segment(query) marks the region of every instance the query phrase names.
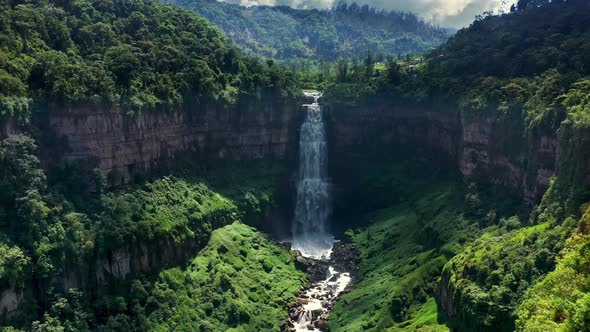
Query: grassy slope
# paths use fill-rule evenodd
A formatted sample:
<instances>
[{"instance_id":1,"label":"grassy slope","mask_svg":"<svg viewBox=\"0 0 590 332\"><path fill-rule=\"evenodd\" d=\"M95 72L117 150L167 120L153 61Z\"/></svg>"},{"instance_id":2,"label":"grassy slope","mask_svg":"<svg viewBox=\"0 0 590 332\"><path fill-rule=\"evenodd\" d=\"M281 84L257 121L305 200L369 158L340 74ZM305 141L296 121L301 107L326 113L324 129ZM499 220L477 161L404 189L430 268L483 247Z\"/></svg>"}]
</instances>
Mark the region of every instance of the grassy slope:
<instances>
[{"instance_id":1,"label":"grassy slope","mask_svg":"<svg viewBox=\"0 0 590 332\"><path fill-rule=\"evenodd\" d=\"M160 303L159 308L148 316L153 330L160 331L174 330L195 331L207 330L216 331L249 331L278 330L281 323L287 316L286 307L295 297L305 279L305 275L296 269L293 263L286 264L290 253L277 247L251 228L240 223L236 223L214 231L207 247L201 251L186 270L172 269L162 272L153 293Z\"/></svg>"},{"instance_id":2,"label":"grassy slope","mask_svg":"<svg viewBox=\"0 0 590 332\"><path fill-rule=\"evenodd\" d=\"M474 233L473 228L460 212L460 194L455 184L439 184L416 187L416 195L401 204L379 211L373 225L352 234L353 239L360 251L362 280L354 290L344 296L336 305L330 320L330 328L334 331L357 331L414 330L433 331L447 329L437 321L437 309L433 296L434 284L447 260L458 252L464 243L471 238Z\"/></svg>"}]
</instances>

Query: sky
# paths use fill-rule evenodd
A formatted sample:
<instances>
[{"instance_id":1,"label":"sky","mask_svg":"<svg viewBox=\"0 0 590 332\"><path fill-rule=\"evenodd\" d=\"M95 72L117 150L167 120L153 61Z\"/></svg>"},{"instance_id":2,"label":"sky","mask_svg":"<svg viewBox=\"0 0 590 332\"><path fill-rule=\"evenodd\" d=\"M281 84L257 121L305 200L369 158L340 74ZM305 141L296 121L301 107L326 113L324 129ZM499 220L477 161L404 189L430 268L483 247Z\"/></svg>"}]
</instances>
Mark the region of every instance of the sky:
<instances>
[{"instance_id":1,"label":"sky","mask_svg":"<svg viewBox=\"0 0 590 332\"><path fill-rule=\"evenodd\" d=\"M475 16L485 11L492 10L495 12L502 6L502 2L506 3L512 1L492 0L354 0L357 4L367 4L374 7L390 10L408 11L416 14L430 21L443 27L455 28L459 28L467 26L473 21ZM240 4L245 6L260 5L285 5L297 8L328 8L340 0L222 0L227 2ZM505 8L510 5L504 4ZM349 0L348 3L353 2L353 0Z\"/></svg>"}]
</instances>

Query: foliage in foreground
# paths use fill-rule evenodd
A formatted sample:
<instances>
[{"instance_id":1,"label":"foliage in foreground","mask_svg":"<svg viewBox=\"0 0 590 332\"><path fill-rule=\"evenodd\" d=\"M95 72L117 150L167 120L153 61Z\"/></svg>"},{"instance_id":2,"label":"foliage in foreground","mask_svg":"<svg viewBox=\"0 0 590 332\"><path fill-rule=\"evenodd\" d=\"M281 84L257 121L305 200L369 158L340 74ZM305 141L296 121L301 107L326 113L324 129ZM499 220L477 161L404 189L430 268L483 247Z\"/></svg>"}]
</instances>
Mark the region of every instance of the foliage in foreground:
<instances>
[{"instance_id":1,"label":"foliage in foreground","mask_svg":"<svg viewBox=\"0 0 590 332\"><path fill-rule=\"evenodd\" d=\"M196 251L207 243L212 230L237 220L240 214L232 202L212 191L204 183L167 177L119 192L98 193L89 196L93 202L88 203L86 209L80 210L53 187L48 187L37 156L35 143L31 138L17 134L0 142L0 185L3 189L0 201L0 293L10 289L19 292L25 290L26 299L21 316L13 317L14 324L25 327L33 320L39 318L32 308L50 312L64 291L63 286L58 281L72 271L77 271L83 279L94 280L94 264L120 250L127 251L128 256L138 247L158 253L160 245L171 245ZM82 320L90 326L100 325L109 319L110 295L107 290L100 289L85 295L69 294L71 300L86 308L93 307L92 315ZM118 290L115 286L113 290L116 298Z\"/></svg>"},{"instance_id":2,"label":"foliage in foreground","mask_svg":"<svg viewBox=\"0 0 590 332\"><path fill-rule=\"evenodd\" d=\"M586 210L579 222L577 231L568 239L566 248L562 253L562 257L558 259L556 269L548 274L543 280L530 289L518 312L518 318L516 322L516 331L588 331L590 326L590 239L588 232L590 225L590 209L587 205L583 205Z\"/></svg>"},{"instance_id":3,"label":"foliage in foreground","mask_svg":"<svg viewBox=\"0 0 590 332\"><path fill-rule=\"evenodd\" d=\"M252 228L237 222L212 232L209 242L185 268L174 268L162 271L155 278L130 280L127 288L116 294L108 292L92 304L90 294L74 288L55 298L42 320L33 323L32 330L38 332L49 331L186 331L278 331L285 327L288 304L294 300L306 278L304 274L295 267L288 252L278 247ZM101 324L97 324L99 316Z\"/></svg>"},{"instance_id":4,"label":"foliage in foreground","mask_svg":"<svg viewBox=\"0 0 590 332\"><path fill-rule=\"evenodd\" d=\"M559 202L542 211L533 223L521 229L521 222L515 217L505 221L505 228L491 228L486 230L477 241L468 246L445 266L443 273L443 286L449 292L456 307L461 309L456 317L449 317L449 326L468 331L509 331L514 329L516 311L529 288L555 268L555 260L575 226L574 216L565 217ZM551 188L546 196L551 194Z\"/></svg>"}]
</instances>

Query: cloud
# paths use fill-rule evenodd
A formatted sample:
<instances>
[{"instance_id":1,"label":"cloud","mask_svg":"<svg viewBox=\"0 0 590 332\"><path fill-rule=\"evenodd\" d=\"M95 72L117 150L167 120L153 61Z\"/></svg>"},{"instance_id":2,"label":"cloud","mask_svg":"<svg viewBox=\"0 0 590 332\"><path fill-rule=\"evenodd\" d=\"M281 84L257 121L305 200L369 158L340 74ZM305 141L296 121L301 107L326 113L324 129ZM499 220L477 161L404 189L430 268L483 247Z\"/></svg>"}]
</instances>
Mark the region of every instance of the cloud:
<instances>
[{"instance_id":1,"label":"cloud","mask_svg":"<svg viewBox=\"0 0 590 332\"><path fill-rule=\"evenodd\" d=\"M489 10L496 11L502 6L502 0L356 0L355 2L389 10L396 10L413 12L424 18L442 26L459 28L469 25L473 20L475 16ZM337 0L223 0L228 2L240 4L245 6L262 5L276 6L281 5L290 6L296 8L330 8ZM504 3L504 7L509 6Z\"/></svg>"}]
</instances>

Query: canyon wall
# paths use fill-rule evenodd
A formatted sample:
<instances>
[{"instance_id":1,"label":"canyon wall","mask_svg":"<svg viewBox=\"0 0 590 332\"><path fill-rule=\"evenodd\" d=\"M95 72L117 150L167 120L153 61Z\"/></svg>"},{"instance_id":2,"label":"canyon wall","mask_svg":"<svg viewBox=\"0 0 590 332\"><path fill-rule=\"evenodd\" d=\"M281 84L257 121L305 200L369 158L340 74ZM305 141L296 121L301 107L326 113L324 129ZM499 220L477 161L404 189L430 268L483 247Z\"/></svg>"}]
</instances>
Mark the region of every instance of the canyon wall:
<instances>
[{"instance_id":1,"label":"canyon wall","mask_svg":"<svg viewBox=\"0 0 590 332\"><path fill-rule=\"evenodd\" d=\"M303 100L276 100L264 102L258 101L247 102L234 106L206 106L180 110L143 112L136 115L127 115L117 110L85 107L67 108L36 114L33 122L41 136L38 140L43 165L48 169L75 161L86 161L105 175L117 173L122 183L132 181L136 175L150 174L154 169L173 167L177 156L185 152L195 156L190 162L217 160L247 160L264 159L283 160L290 163L297 157L298 134ZM161 270L166 267L182 265L205 244L190 240L178 242L166 237L150 243L134 243L93 258L85 266L64 267L64 273L51 280L49 284L65 289L76 288L95 288L100 285L107 286L130 277ZM24 290L4 289L0 295L0 323L4 312L8 318L19 312L19 307L31 297L32 291L45 286L27 285ZM11 121L6 121L0 128L0 139L21 132ZM46 302L42 293L36 292L35 298L42 303Z\"/></svg>"},{"instance_id":2,"label":"canyon wall","mask_svg":"<svg viewBox=\"0 0 590 332\"><path fill-rule=\"evenodd\" d=\"M512 191L523 198L526 202L533 203L543 195L558 167L559 149L557 133L549 134L525 134L521 117L492 114L461 115L461 138L458 165L462 175L466 178L493 185Z\"/></svg>"},{"instance_id":3,"label":"canyon wall","mask_svg":"<svg viewBox=\"0 0 590 332\"><path fill-rule=\"evenodd\" d=\"M9 120L4 120L0 121L0 139L3 139L10 135L12 135L19 134L21 131L19 127L15 122L14 120L8 119Z\"/></svg>"},{"instance_id":4,"label":"canyon wall","mask_svg":"<svg viewBox=\"0 0 590 332\"><path fill-rule=\"evenodd\" d=\"M458 118L452 114L424 109L416 109L393 107L380 105L364 108L333 104L327 107L328 111L330 142L333 154L348 153L381 153L391 154L400 153L409 154L422 160L455 160L458 151L459 123ZM388 149L382 150L383 146Z\"/></svg>"},{"instance_id":5,"label":"canyon wall","mask_svg":"<svg viewBox=\"0 0 590 332\"><path fill-rule=\"evenodd\" d=\"M459 176L465 180L482 184L481 188L497 188L497 193L520 199L524 204L534 205L539 203L554 175L558 176L557 183L562 185L564 204L577 211L580 203L577 199L567 200L578 196L589 198L587 190L590 179L590 134L587 129L563 122L558 129L549 126L558 126L559 122L544 126L526 126L520 112L505 113L497 112L462 113L452 109L407 109L400 107L380 105L363 108L343 105L330 105L331 140L340 163L333 167L346 168L346 163L354 163L374 153L379 153L368 162L378 163L380 159L393 156L404 161L408 156L423 161L434 169L447 159L451 170L456 170ZM478 296L468 290L471 284L452 282L453 278L469 277L454 275L451 269L445 269L436 285L435 296L439 311L451 329L493 331L499 330L508 331L513 330L515 321L504 319L485 330L474 317L470 300L464 300L460 296ZM353 172L335 179L336 188L342 183L349 184L355 176ZM480 319L486 311L503 310L490 304L490 308L479 308ZM380 195L366 195L369 202L378 200ZM363 198L358 196L348 202L348 207ZM381 167L367 168L380 173ZM503 317L509 317L508 313L494 313ZM387 173L381 177L387 182ZM387 195L396 195L390 189Z\"/></svg>"},{"instance_id":6,"label":"canyon wall","mask_svg":"<svg viewBox=\"0 0 590 332\"><path fill-rule=\"evenodd\" d=\"M347 155L362 154L374 152L384 157L400 156L402 158L412 157L434 166L447 164L459 171L466 180L494 185L513 192L531 203L539 199L547 187L558 166L559 145L557 135L539 135L527 138L523 131L522 119L494 114L477 114L467 116L451 109L403 108L384 104L367 107L356 107L334 104L329 106L330 138L334 155L338 155L338 159L345 160Z\"/></svg>"},{"instance_id":7,"label":"canyon wall","mask_svg":"<svg viewBox=\"0 0 590 332\"><path fill-rule=\"evenodd\" d=\"M44 158L46 163L55 164L64 161L89 160L104 174L116 171L121 175L124 182L130 181L135 175L148 173L154 168L172 165L176 155L183 152L194 152L206 159L250 160L267 158L284 160L295 156L300 105L302 102L295 100L280 100L272 102L254 102L231 107L219 106L207 106L191 109L165 112L161 111L144 112L133 116L126 115L120 112L100 109L80 108L67 109L51 112L35 120L37 125L54 138L50 140L63 143L61 151Z\"/></svg>"}]
</instances>

